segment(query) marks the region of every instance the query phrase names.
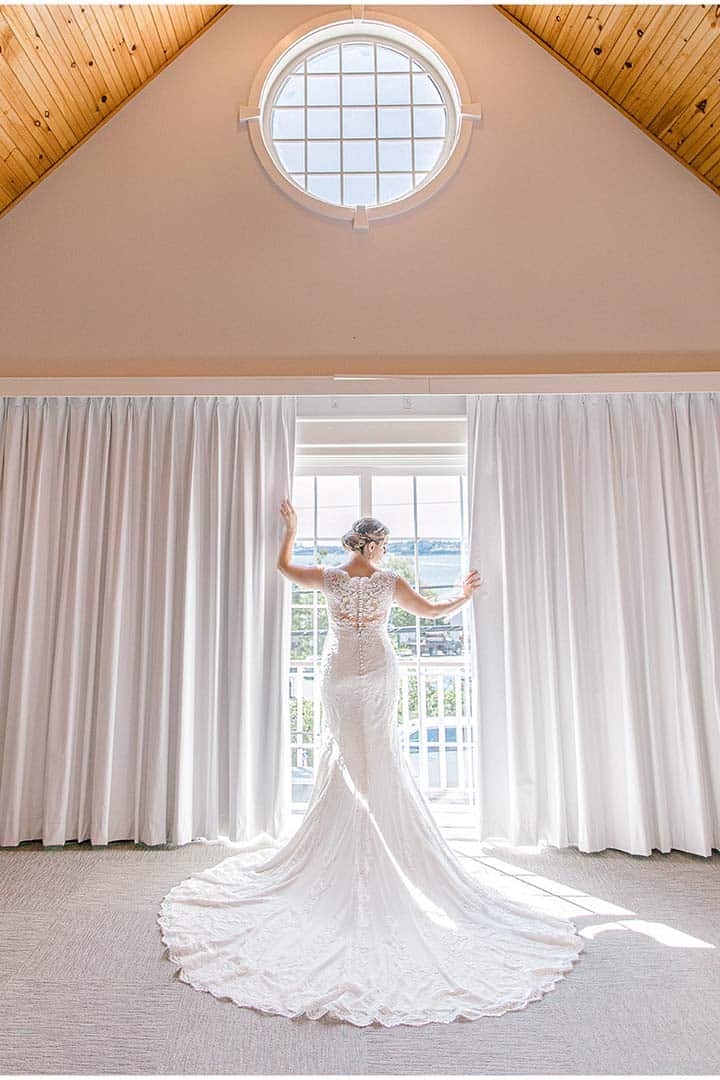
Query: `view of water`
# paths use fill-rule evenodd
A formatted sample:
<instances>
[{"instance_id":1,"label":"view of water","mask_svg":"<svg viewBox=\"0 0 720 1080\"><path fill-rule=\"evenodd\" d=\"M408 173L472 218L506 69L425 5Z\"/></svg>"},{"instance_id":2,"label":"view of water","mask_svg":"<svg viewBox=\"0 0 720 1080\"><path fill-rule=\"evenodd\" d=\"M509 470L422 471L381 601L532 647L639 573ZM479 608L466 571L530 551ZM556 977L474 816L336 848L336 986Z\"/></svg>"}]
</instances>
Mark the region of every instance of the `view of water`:
<instances>
[{"instance_id":1,"label":"view of water","mask_svg":"<svg viewBox=\"0 0 720 1080\"><path fill-rule=\"evenodd\" d=\"M421 586L453 588L458 585L463 574L461 564L460 543L425 540L418 543L418 561ZM401 542L390 546L385 565L391 568L397 567L400 572L406 573L405 568L412 568L414 561L414 546L412 542ZM327 565L340 565L348 559L349 553L339 545L318 541L318 561ZM294 559L302 565L313 565L316 561L313 547L309 544L295 544ZM407 579L411 580L412 569Z\"/></svg>"}]
</instances>

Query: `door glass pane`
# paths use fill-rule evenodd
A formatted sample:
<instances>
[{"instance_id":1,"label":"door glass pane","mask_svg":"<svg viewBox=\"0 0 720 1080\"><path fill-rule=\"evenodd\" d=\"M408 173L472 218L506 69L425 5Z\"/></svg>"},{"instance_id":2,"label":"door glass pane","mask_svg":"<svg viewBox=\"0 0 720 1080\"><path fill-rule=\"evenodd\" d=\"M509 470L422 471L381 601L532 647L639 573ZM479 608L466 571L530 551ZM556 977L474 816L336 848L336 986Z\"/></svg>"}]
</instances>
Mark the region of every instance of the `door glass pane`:
<instances>
[{"instance_id":1,"label":"door glass pane","mask_svg":"<svg viewBox=\"0 0 720 1080\"><path fill-rule=\"evenodd\" d=\"M298 522L297 537L303 539L308 538L312 539L314 535L314 480L313 476L297 475L294 477L292 502L298 516Z\"/></svg>"},{"instance_id":2,"label":"door glass pane","mask_svg":"<svg viewBox=\"0 0 720 1080\"><path fill-rule=\"evenodd\" d=\"M359 475L326 475L317 477L318 523L318 536L333 538L335 543L339 543L340 537L351 528L354 521L360 517L360 486Z\"/></svg>"},{"instance_id":3,"label":"door glass pane","mask_svg":"<svg viewBox=\"0 0 720 1080\"><path fill-rule=\"evenodd\" d=\"M372 484L373 515L377 517L390 528L391 539L410 538L414 536L413 489L412 476L373 476Z\"/></svg>"},{"instance_id":4,"label":"door glass pane","mask_svg":"<svg viewBox=\"0 0 720 1080\"><path fill-rule=\"evenodd\" d=\"M439 600L447 597L442 593L457 590L461 573L461 550L460 541L455 541L442 539L420 540L418 544L418 566L420 586L434 590Z\"/></svg>"},{"instance_id":5,"label":"door glass pane","mask_svg":"<svg viewBox=\"0 0 720 1080\"><path fill-rule=\"evenodd\" d=\"M458 476L417 476L418 518L418 537L444 537L461 538L460 491Z\"/></svg>"}]
</instances>

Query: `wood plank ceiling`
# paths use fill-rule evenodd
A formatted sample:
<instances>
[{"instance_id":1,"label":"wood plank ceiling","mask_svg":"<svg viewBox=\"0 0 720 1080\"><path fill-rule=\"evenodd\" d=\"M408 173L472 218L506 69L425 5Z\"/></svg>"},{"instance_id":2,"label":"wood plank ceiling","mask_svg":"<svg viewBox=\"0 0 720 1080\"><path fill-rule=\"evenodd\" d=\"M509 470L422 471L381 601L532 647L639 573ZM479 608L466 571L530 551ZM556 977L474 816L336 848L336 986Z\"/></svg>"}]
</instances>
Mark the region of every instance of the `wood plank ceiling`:
<instances>
[{"instance_id":1,"label":"wood plank ceiling","mask_svg":"<svg viewBox=\"0 0 720 1080\"><path fill-rule=\"evenodd\" d=\"M227 10L228 5L50 5L0 5L0 217ZM500 6L496 9L540 44L718 193L720 189L720 5Z\"/></svg>"},{"instance_id":2,"label":"wood plank ceiling","mask_svg":"<svg viewBox=\"0 0 720 1080\"><path fill-rule=\"evenodd\" d=\"M226 5L95 5L73 6L0 5L0 215L13 205L228 9Z\"/></svg>"},{"instance_id":3,"label":"wood plank ceiling","mask_svg":"<svg viewBox=\"0 0 720 1080\"><path fill-rule=\"evenodd\" d=\"M720 192L720 5L699 5L499 6L500 11L643 130L716 192Z\"/></svg>"}]
</instances>

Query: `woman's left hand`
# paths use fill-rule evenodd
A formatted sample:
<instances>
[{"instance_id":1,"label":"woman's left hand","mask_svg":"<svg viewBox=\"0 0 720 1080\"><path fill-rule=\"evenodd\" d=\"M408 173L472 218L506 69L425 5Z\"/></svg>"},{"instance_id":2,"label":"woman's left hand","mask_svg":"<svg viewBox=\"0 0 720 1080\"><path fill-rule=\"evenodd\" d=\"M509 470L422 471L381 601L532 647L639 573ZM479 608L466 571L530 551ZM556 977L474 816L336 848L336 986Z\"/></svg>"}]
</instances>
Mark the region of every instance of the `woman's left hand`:
<instances>
[{"instance_id":1,"label":"woman's left hand","mask_svg":"<svg viewBox=\"0 0 720 1080\"><path fill-rule=\"evenodd\" d=\"M462 590L463 595L467 598L471 597L473 592L480 587L483 581L477 570L472 570L463 581Z\"/></svg>"}]
</instances>

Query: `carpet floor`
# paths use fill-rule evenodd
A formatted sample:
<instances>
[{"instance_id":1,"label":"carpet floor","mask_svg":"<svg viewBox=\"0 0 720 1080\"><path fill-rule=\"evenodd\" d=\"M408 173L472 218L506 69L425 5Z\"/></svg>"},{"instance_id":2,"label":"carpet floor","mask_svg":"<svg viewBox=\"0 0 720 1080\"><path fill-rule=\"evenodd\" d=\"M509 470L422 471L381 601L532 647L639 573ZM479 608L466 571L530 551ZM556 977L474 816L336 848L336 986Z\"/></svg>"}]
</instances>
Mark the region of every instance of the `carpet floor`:
<instances>
[{"instance_id":1,"label":"carpet floor","mask_svg":"<svg viewBox=\"0 0 720 1080\"><path fill-rule=\"evenodd\" d=\"M576 968L545 997L505 1016L419 1027L361 1028L333 1020L285 1019L234 1006L180 982L161 944L156 918L161 897L178 881L234 852L228 847L195 843L179 848L147 848L124 842L94 848L88 843L46 849L38 842L0 850L0 1074L26 1073L235 1074L713 1074L720 1073L720 853L708 859L676 852L637 858L611 849L595 854L549 848L541 850L484 845L449 836L465 867L513 896L572 919L588 940Z\"/></svg>"}]
</instances>

